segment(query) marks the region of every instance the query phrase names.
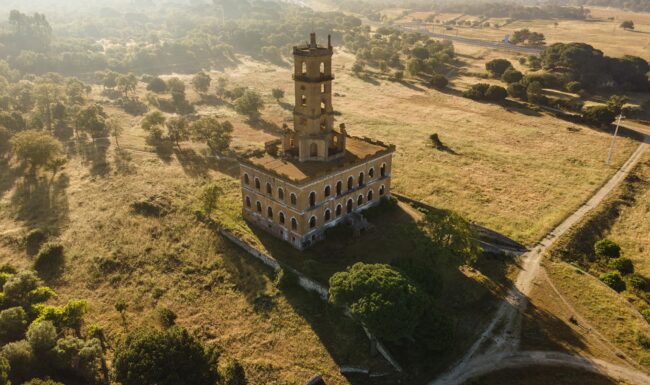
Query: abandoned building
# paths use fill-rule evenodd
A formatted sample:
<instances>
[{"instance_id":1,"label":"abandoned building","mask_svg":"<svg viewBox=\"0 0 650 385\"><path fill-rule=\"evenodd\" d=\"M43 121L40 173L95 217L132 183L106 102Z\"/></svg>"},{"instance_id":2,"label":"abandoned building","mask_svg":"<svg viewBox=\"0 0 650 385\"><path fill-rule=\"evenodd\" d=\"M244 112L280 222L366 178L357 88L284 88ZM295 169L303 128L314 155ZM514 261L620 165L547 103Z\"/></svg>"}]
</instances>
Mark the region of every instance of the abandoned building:
<instances>
[{"instance_id":1,"label":"abandoned building","mask_svg":"<svg viewBox=\"0 0 650 385\"><path fill-rule=\"evenodd\" d=\"M307 45L293 47L294 64L295 102L293 113L293 128L285 127L284 138L265 143L265 149L242 159L240 170L244 218L274 235L289 242L298 249L303 249L324 238L326 229L353 217L358 217L358 213L376 204L390 194L391 160L396 147L372 139L349 136L343 123L334 129L334 112L332 104L332 60L333 50L330 36L326 47L317 44L316 37L313 32Z\"/></svg>"}]
</instances>

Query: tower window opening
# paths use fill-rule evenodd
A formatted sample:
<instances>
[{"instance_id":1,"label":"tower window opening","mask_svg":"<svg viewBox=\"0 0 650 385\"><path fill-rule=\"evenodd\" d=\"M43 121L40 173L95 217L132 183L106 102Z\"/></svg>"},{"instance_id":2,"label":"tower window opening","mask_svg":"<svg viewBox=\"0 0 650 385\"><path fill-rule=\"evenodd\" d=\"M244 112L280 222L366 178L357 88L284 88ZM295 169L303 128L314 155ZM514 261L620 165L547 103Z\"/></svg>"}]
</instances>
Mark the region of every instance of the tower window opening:
<instances>
[{"instance_id":1,"label":"tower window opening","mask_svg":"<svg viewBox=\"0 0 650 385\"><path fill-rule=\"evenodd\" d=\"M316 227L316 217L314 216L313 215L310 219L309 224L311 229L312 228Z\"/></svg>"},{"instance_id":2,"label":"tower window opening","mask_svg":"<svg viewBox=\"0 0 650 385\"><path fill-rule=\"evenodd\" d=\"M267 209L267 215L269 219L272 219L273 217L273 211L272 207L269 206Z\"/></svg>"},{"instance_id":3,"label":"tower window opening","mask_svg":"<svg viewBox=\"0 0 650 385\"><path fill-rule=\"evenodd\" d=\"M357 206L361 206L363 203L363 195L359 195L358 198L357 202Z\"/></svg>"},{"instance_id":4,"label":"tower window opening","mask_svg":"<svg viewBox=\"0 0 650 385\"><path fill-rule=\"evenodd\" d=\"M284 200L284 190L281 188L279 188L278 191L278 199L280 200Z\"/></svg>"},{"instance_id":5,"label":"tower window opening","mask_svg":"<svg viewBox=\"0 0 650 385\"><path fill-rule=\"evenodd\" d=\"M284 213L280 212L279 215L279 223L283 225L285 224L285 217Z\"/></svg>"},{"instance_id":6,"label":"tower window opening","mask_svg":"<svg viewBox=\"0 0 650 385\"><path fill-rule=\"evenodd\" d=\"M251 206L251 201L249 197L246 197L245 202L246 200L246 207L250 208Z\"/></svg>"},{"instance_id":7,"label":"tower window opening","mask_svg":"<svg viewBox=\"0 0 650 385\"><path fill-rule=\"evenodd\" d=\"M324 216L324 220L327 221L329 221L331 218L331 212L328 208L325 212Z\"/></svg>"},{"instance_id":8,"label":"tower window opening","mask_svg":"<svg viewBox=\"0 0 650 385\"><path fill-rule=\"evenodd\" d=\"M306 106L307 104L307 99L306 95L301 95L301 106Z\"/></svg>"},{"instance_id":9,"label":"tower window opening","mask_svg":"<svg viewBox=\"0 0 650 385\"><path fill-rule=\"evenodd\" d=\"M291 204L295 206L297 203L297 198L295 194L291 192L290 199Z\"/></svg>"},{"instance_id":10,"label":"tower window opening","mask_svg":"<svg viewBox=\"0 0 650 385\"><path fill-rule=\"evenodd\" d=\"M326 113L327 109L326 108L326 103L325 101L321 101L321 113Z\"/></svg>"},{"instance_id":11,"label":"tower window opening","mask_svg":"<svg viewBox=\"0 0 650 385\"><path fill-rule=\"evenodd\" d=\"M325 197L329 197L331 194L331 188L329 185L325 187L324 191L324 195Z\"/></svg>"},{"instance_id":12,"label":"tower window opening","mask_svg":"<svg viewBox=\"0 0 650 385\"><path fill-rule=\"evenodd\" d=\"M272 195L272 187L270 183L267 183L266 186L266 190L267 194Z\"/></svg>"},{"instance_id":13,"label":"tower window opening","mask_svg":"<svg viewBox=\"0 0 650 385\"><path fill-rule=\"evenodd\" d=\"M301 71L302 75L306 75L307 73L307 64L306 62L302 62L301 65Z\"/></svg>"},{"instance_id":14,"label":"tower window opening","mask_svg":"<svg viewBox=\"0 0 650 385\"><path fill-rule=\"evenodd\" d=\"M262 211L262 206L260 202L258 200L256 203L256 208L257 212L261 213Z\"/></svg>"},{"instance_id":15,"label":"tower window opening","mask_svg":"<svg viewBox=\"0 0 650 385\"><path fill-rule=\"evenodd\" d=\"M320 64L320 75L323 76L325 75L325 64L326 63L322 62Z\"/></svg>"},{"instance_id":16,"label":"tower window opening","mask_svg":"<svg viewBox=\"0 0 650 385\"><path fill-rule=\"evenodd\" d=\"M351 176L348 178L347 185L349 191L353 189L353 185L354 181L352 176Z\"/></svg>"},{"instance_id":17,"label":"tower window opening","mask_svg":"<svg viewBox=\"0 0 650 385\"><path fill-rule=\"evenodd\" d=\"M347 202L346 206L346 210L348 214L352 212L353 208L353 200L351 199L350 198Z\"/></svg>"},{"instance_id":18,"label":"tower window opening","mask_svg":"<svg viewBox=\"0 0 650 385\"><path fill-rule=\"evenodd\" d=\"M315 157L318 156L318 147L316 143L312 143L310 146L310 155L311 157Z\"/></svg>"},{"instance_id":19,"label":"tower window opening","mask_svg":"<svg viewBox=\"0 0 650 385\"><path fill-rule=\"evenodd\" d=\"M384 163L381 165L380 172L381 177L385 177L386 175L386 164Z\"/></svg>"},{"instance_id":20,"label":"tower window opening","mask_svg":"<svg viewBox=\"0 0 650 385\"><path fill-rule=\"evenodd\" d=\"M247 185L249 185L250 182L248 174L244 174L244 183Z\"/></svg>"},{"instance_id":21,"label":"tower window opening","mask_svg":"<svg viewBox=\"0 0 650 385\"><path fill-rule=\"evenodd\" d=\"M364 184L364 174L362 171L359 175L358 183L359 187L362 187Z\"/></svg>"},{"instance_id":22,"label":"tower window opening","mask_svg":"<svg viewBox=\"0 0 650 385\"><path fill-rule=\"evenodd\" d=\"M379 190L379 195L382 196L383 196L385 191L385 187L386 186L382 185Z\"/></svg>"},{"instance_id":23,"label":"tower window opening","mask_svg":"<svg viewBox=\"0 0 650 385\"><path fill-rule=\"evenodd\" d=\"M257 178L255 178L255 188L258 190L260 190L260 180Z\"/></svg>"},{"instance_id":24,"label":"tower window opening","mask_svg":"<svg viewBox=\"0 0 650 385\"><path fill-rule=\"evenodd\" d=\"M340 181L338 181L336 185L336 195L339 196L342 194L342 182Z\"/></svg>"},{"instance_id":25,"label":"tower window opening","mask_svg":"<svg viewBox=\"0 0 650 385\"><path fill-rule=\"evenodd\" d=\"M340 204L336 206L335 213L336 217L339 217L341 214L342 210L342 206Z\"/></svg>"},{"instance_id":26,"label":"tower window opening","mask_svg":"<svg viewBox=\"0 0 650 385\"><path fill-rule=\"evenodd\" d=\"M367 197L367 201L372 201L373 199L373 192L371 189L369 192L368 190Z\"/></svg>"},{"instance_id":27,"label":"tower window opening","mask_svg":"<svg viewBox=\"0 0 650 385\"><path fill-rule=\"evenodd\" d=\"M296 229L297 231L297 220L294 218L292 218L291 221L291 229L295 231Z\"/></svg>"},{"instance_id":28,"label":"tower window opening","mask_svg":"<svg viewBox=\"0 0 650 385\"><path fill-rule=\"evenodd\" d=\"M368 172L368 174L369 178L373 178L374 176L374 168L370 168Z\"/></svg>"},{"instance_id":29,"label":"tower window opening","mask_svg":"<svg viewBox=\"0 0 650 385\"><path fill-rule=\"evenodd\" d=\"M324 82L322 85L321 83L321 93L324 94L326 93L326 86Z\"/></svg>"}]
</instances>

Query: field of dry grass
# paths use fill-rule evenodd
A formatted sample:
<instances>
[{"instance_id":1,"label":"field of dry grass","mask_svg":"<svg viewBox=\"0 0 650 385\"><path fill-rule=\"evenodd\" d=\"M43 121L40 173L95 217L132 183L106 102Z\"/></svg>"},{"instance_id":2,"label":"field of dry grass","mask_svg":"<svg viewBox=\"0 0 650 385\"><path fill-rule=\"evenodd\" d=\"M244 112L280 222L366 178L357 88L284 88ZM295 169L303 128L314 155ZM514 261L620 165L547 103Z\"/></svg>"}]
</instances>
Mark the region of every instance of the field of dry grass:
<instances>
[{"instance_id":1,"label":"field of dry grass","mask_svg":"<svg viewBox=\"0 0 650 385\"><path fill-rule=\"evenodd\" d=\"M600 8L590 8L593 19L584 21L578 20L557 20L558 26L555 25L556 20L543 20L515 21L504 25L504 19L490 19L485 21L502 26L498 28L492 27L473 28L467 27L454 27L454 31L445 31L443 26L434 25L434 31L438 33L448 33L460 36L496 41L502 40L505 35L511 35L514 31L526 28L543 33L546 37L547 44L559 42L582 42L590 44L599 49L608 55L618 57L626 55L635 55L650 60L650 13L634 13L616 9ZM472 20L472 18L453 13L446 14L442 13L435 17L441 21L456 20ZM635 24L635 31L625 31L619 27L623 20L632 20ZM420 19L427 18L422 13L416 12L395 21L412 21L413 16Z\"/></svg>"},{"instance_id":2,"label":"field of dry grass","mask_svg":"<svg viewBox=\"0 0 650 385\"><path fill-rule=\"evenodd\" d=\"M397 145L393 177L394 189L438 207L456 210L470 219L529 244L534 243L589 196L615 171L615 167L607 167L604 162L610 139L608 134L524 109L508 109L498 105L479 103L453 94L423 89L417 86L371 79L365 80L351 76L348 72L354 57L340 50L334 57L335 85L334 108L342 113L338 120L344 122L352 135L374 137ZM293 103L293 89L288 68L270 67L272 72L262 70L257 63L246 62L228 76L233 83L251 84L267 94L272 87L280 87L286 91L285 103ZM291 109L271 102L263 116L277 126L291 119ZM633 140L624 139L619 142L614 164L621 164L637 145ZM430 146L428 137L436 132L451 151L447 152L437 151ZM261 139L252 144L261 145Z\"/></svg>"}]
</instances>

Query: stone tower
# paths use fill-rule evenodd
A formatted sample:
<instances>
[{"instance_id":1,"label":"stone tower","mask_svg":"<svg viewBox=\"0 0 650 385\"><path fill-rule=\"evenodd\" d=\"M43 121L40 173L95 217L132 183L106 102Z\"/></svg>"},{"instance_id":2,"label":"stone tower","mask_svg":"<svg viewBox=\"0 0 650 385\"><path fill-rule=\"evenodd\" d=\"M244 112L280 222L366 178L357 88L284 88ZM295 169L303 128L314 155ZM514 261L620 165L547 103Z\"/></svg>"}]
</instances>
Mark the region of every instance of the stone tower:
<instances>
[{"instance_id":1,"label":"stone tower","mask_svg":"<svg viewBox=\"0 0 650 385\"><path fill-rule=\"evenodd\" d=\"M293 50L294 62L294 72L293 77L295 85L294 127L286 132L283 141L284 154L296 158L301 162L308 161L326 161L339 158L345 154L345 130L343 124L339 131L334 130L334 113L332 105L332 59L333 49L329 35L327 47L317 45L315 33L311 33L309 43L302 46L294 46Z\"/></svg>"}]
</instances>

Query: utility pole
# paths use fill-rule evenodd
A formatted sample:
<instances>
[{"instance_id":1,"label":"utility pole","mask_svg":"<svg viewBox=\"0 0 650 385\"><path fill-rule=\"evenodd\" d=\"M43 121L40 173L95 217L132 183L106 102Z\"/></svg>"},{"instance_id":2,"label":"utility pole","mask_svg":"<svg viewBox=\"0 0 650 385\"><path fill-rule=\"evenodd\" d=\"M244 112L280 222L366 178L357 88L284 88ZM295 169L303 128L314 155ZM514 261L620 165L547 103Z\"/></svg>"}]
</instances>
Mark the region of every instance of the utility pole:
<instances>
[{"instance_id":1,"label":"utility pole","mask_svg":"<svg viewBox=\"0 0 650 385\"><path fill-rule=\"evenodd\" d=\"M620 114L619 114L617 122L615 131L612 139L607 160L607 165L610 165L613 152L615 148L616 140L620 125L621 121L623 117L622 113Z\"/></svg>"}]
</instances>

